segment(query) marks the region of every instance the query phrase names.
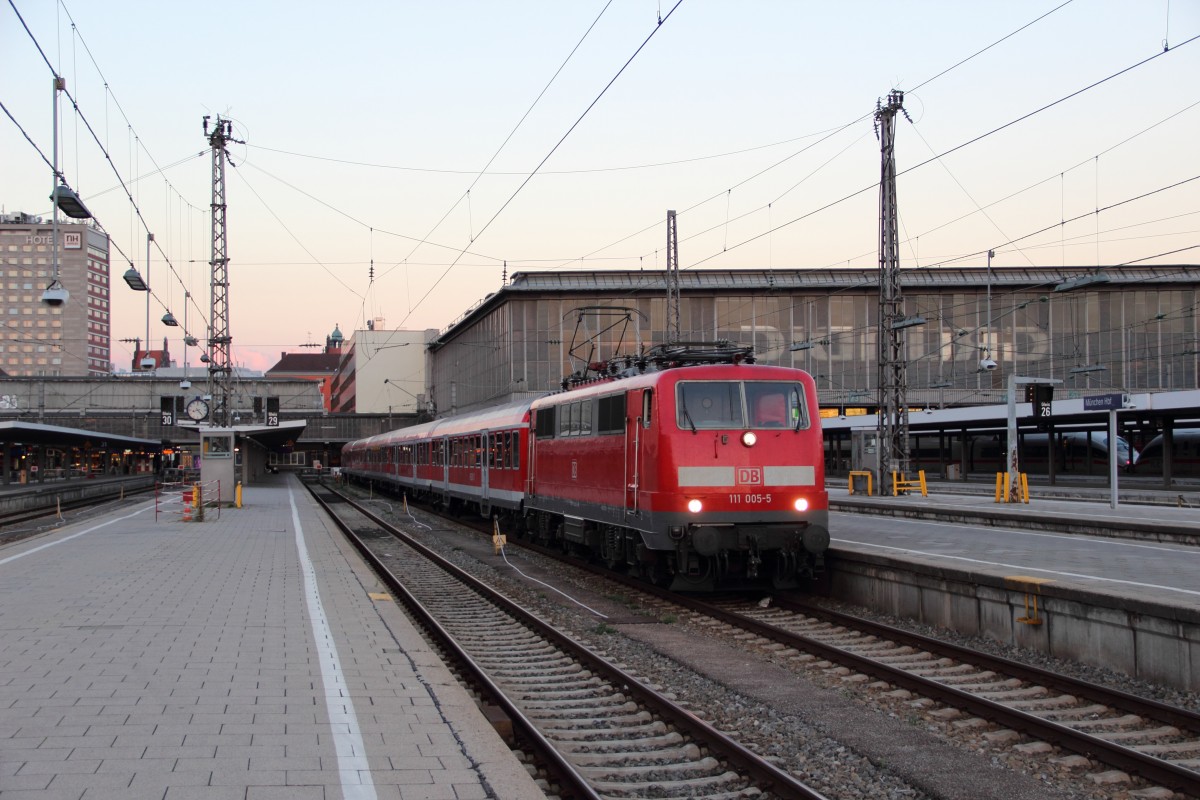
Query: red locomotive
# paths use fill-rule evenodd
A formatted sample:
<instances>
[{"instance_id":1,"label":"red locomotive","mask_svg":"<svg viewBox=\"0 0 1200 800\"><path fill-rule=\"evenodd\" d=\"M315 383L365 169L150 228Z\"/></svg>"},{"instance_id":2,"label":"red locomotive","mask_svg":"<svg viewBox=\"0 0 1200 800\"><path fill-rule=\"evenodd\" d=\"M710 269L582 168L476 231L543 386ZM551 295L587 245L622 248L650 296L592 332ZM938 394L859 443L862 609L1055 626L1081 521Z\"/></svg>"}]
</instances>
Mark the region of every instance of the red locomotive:
<instances>
[{"instance_id":1,"label":"red locomotive","mask_svg":"<svg viewBox=\"0 0 1200 800\"><path fill-rule=\"evenodd\" d=\"M342 451L343 472L356 480L387 484L414 496L498 518L504 530L598 558L608 565L683 590L760 587L794 587L820 570L829 539L822 438L813 378L801 370L751 364L746 351L722 355L723 364L710 352L691 357L685 347L659 348L657 355L607 365L598 377L541 398L397 430L348 444Z\"/></svg>"}]
</instances>

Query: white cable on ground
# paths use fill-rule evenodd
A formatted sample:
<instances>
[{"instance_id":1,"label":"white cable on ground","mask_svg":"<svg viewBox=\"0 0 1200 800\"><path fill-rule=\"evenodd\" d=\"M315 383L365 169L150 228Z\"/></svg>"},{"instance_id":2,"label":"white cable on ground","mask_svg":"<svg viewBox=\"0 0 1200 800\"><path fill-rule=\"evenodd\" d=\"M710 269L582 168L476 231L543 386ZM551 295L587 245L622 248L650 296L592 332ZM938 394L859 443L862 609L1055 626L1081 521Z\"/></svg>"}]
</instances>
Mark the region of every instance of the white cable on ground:
<instances>
[{"instance_id":1,"label":"white cable on ground","mask_svg":"<svg viewBox=\"0 0 1200 800\"><path fill-rule=\"evenodd\" d=\"M586 605L551 585L530 576L522 571L508 560L505 546L500 546L500 552L506 564L521 575L528 580L543 586L555 592L591 613L603 619L608 619L608 616Z\"/></svg>"}]
</instances>

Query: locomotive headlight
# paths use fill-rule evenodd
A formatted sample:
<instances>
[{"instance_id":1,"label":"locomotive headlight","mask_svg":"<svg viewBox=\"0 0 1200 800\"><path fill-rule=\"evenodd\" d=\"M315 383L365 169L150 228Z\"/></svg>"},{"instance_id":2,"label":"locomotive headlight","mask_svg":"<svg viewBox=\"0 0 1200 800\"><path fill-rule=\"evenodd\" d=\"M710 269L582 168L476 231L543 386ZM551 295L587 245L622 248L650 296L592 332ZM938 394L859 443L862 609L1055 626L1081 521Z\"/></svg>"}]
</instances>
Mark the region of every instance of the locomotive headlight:
<instances>
[{"instance_id":1,"label":"locomotive headlight","mask_svg":"<svg viewBox=\"0 0 1200 800\"><path fill-rule=\"evenodd\" d=\"M703 506L701 501L698 499L692 499L688 501L687 506L688 510L693 513L699 513L702 509Z\"/></svg>"},{"instance_id":2,"label":"locomotive headlight","mask_svg":"<svg viewBox=\"0 0 1200 800\"><path fill-rule=\"evenodd\" d=\"M796 511L801 512L807 511L809 507L809 501L805 498L797 498L794 502L794 507Z\"/></svg>"},{"instance_id":3,"label":"locomotive headlight","mask_svg":"<svg viewBox=\"0 0 1200 800\"><path fill-rule=\"evenodd\" d=\"M747 447L753 447L757 441L757 435L752 431L745 431L742 436L742 443Z\"/></svg>"}]
</instances>

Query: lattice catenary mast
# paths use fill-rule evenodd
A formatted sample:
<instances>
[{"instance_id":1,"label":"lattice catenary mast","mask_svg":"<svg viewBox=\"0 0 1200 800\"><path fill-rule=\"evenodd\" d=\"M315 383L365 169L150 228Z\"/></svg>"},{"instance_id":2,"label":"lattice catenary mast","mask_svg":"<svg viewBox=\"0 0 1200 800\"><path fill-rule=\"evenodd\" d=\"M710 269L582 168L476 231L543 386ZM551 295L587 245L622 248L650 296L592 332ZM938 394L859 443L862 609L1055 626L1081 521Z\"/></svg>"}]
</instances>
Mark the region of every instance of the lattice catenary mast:
<instances>
[{"instance_id":1,"label":"lattice catenary mast","mask_svg":"<svg viewBox=\"0 0 1200 800\"><path fill-rule=\"evenodd\" d=\"M212 150L212 191L211 212L212 226L211 277L211 307L209 339L209 393L212 397L211 420L215 426L224 427L229 425L232 374L228 267L225 166L227 157L226 146L229 141L240 142L231 136L232 122L218 116L210 133L209 126L210 116L203 117L203 128Z\"/></svg>"},{"instance_id":2,"label":"lattice catenary mast","mask_svg":"<svg viewBox=\"0 0 1200 800\"><path fill-rule=\"evenodd\" d=\"M667 239L666 258L667 278L666 341L671 342L681 341L679 268L676 214L675 210L667 210Z\"/></svg>"},{"instance_id":3,"label":"lattice catenary mast","mask_svg":"<svg viewBox=\"0 0 1200 800\"><path fill-rule=\"evenodd\" d=\"M880 302L878 326L878 390L877 394L880 486L884 494L892 492L892 471L905 475L909 466L909 427L907 401L906 356L902 331L906 326L902 310L899 264L899 244L895 154L895 119L898 111L903 113L903 92L894 91L888 95L887 105L877 104L875 119L881 144L880 229L879 263L880 269Z\"/></svg>"}]
</instances>

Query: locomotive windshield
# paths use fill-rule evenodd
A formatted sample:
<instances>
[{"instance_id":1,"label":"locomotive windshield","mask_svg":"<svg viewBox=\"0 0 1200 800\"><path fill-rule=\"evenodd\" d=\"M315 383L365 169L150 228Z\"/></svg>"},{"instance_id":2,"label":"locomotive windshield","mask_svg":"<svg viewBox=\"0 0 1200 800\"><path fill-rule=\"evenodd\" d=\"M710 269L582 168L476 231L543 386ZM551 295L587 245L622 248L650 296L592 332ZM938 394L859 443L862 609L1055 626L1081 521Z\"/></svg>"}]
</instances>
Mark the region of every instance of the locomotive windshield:
<instances>
[{"instance_id":1,"label":"locomotive windshield","mask_svg":"<svg viewBox=\"0 0 1200 800\"><path fill-rule=\"evenodd\" d=\"M764 429L790 428L799 430L809 427L809 418L804 402L803 388L799 383L767 381L681 381L676 388L677 425L684 430L743 428Z\"/></svg>"}]
</instances>

